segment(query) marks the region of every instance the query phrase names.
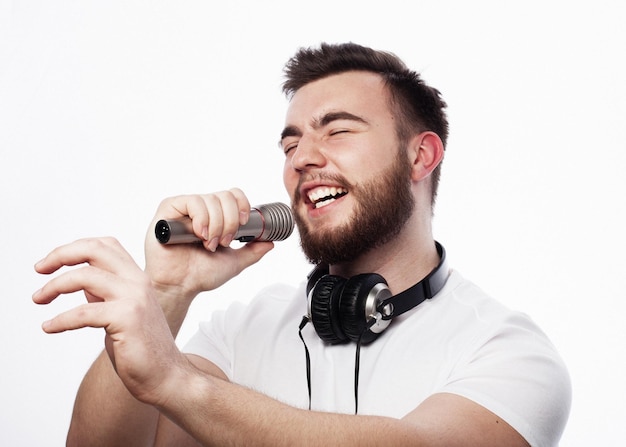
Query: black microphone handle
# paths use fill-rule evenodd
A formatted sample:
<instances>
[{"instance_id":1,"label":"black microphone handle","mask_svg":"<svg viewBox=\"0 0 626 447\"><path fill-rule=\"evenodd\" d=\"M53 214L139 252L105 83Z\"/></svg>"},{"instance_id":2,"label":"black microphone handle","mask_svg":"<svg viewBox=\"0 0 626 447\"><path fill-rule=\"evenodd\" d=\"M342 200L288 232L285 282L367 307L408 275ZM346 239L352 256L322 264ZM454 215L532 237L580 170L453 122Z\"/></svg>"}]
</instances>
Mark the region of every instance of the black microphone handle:
<instances>
[{"instance_id":1,"label":"black microphone handle","mask_svg":"<svg viewBox=\"0 0 626 447\"><path fill-rule=\"evenodd\" d=\"M233 238L241 242L262 241L283 241L292 234L294 226L293 216L289 207L282 203L276 202L251 208L249 221L245 225L241 225ZM155 235L158 241L163 244L173 244L196 243L202 240L193 233L192 223L190 217L184 217L179 219L159 220L155 226Z\"/></svg>"}]
</instances>

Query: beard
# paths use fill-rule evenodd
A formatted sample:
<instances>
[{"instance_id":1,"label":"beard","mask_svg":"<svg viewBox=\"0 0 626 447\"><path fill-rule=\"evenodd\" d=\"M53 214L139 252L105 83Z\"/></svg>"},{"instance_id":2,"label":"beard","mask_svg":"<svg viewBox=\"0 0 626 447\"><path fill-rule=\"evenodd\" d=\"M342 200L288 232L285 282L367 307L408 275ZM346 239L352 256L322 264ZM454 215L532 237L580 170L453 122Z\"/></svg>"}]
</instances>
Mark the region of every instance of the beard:
<instances>
[{"instance_id":1,"label":"beard","mask_svg":"<svg viewBox=\"0 0 626 447\"><path fill-rule=\"evenodd\" d=\"M380 175L362 184L352 185L343 177L336 177L332 179L348 190L357 205L348 222L335 229L313 231L309 224L298 212L294 216L300 234L302 250L309 261L314 264L337 264L354 260L371 250L383 245L398 235L412 214L415 204L411 189L410 171L411 167L403 151L399 150L392 165ZM297 191L293 202L297 204L301 197Z\"/></svg>"}]
</instances>

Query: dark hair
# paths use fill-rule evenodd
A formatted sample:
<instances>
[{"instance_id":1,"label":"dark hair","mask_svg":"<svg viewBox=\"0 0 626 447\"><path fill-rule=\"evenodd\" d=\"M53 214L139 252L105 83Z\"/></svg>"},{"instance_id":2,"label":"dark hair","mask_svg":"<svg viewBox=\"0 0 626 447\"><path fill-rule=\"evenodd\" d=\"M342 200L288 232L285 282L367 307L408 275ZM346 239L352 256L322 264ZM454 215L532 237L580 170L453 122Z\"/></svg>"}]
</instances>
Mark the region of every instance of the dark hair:
<instances>
[{"instance_id":1,"label":"dark hair","mask_svg":"<svg viewBox=\"0 0 626 447\"><path fill-rule=\"evenodd\" d=\"M376 50L352 43L336 44L323 43L317 48L302 48L285 64L284 71L286 79L283 84L283 91L289 99L302 87L313 81L332 75L354 70L374 72L381 76L389 89L392 109L396 110L399 124L397 130L400 141L407 141L413 134L429 130L437 134L441 139L445 148L448 135L448 123L445 111L446 105L437 89L430 87L423 81L418 73L409 69L402 60L392 53ZM439 183L441 164L432 172L432 204L434 204Z\"/></svg>"}]
</instances>

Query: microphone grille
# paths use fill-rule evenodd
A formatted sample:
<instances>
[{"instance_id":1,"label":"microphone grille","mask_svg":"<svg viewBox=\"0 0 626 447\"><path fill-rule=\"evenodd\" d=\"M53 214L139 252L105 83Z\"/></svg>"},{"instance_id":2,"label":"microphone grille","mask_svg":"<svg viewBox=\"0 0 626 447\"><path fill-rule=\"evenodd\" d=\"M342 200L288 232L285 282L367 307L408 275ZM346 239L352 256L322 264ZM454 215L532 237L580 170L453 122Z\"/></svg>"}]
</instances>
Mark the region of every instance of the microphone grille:
<instances>
[{"instance_id":1,"label":"microphone grille","mask_svg":"<svg viewBox=\"0 0 626 447\"><path fill-rule=\"evenodd\" d=\"M276 202L258 206L257 208L264 218L266 222L265 228L268 233L263 235L263 240L272 241L281 241L286 239L292 234L294 227L294 222L291 210L286 204L280 202Z\"/></svg>"}]
</instances>

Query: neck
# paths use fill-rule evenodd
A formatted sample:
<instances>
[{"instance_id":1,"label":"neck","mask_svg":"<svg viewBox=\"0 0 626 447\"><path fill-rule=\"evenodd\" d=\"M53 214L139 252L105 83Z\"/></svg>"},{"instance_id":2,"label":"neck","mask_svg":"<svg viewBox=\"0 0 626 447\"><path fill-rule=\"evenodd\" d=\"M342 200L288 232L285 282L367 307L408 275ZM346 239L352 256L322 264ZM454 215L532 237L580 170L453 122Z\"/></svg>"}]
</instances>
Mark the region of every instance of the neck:
<instances>
[{"instance_id":1,"label":"neck","mask_svg":"<svg viewBox=\"0 0 626 447\"><path fill-rule=\"evenodd\" d=\"M424 220L412 218L405 226L403 230L396 238L382 246L373 249L356 259L349 262L330 266L330 273L336 275L347 277L362 273L377 273L383 276L386 280L392 293L397 294L407 289L425 277L438 265L439 258L431 231L430 219Z\"/></svg>"}]
</instances>

